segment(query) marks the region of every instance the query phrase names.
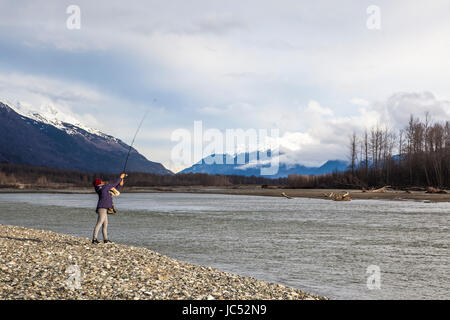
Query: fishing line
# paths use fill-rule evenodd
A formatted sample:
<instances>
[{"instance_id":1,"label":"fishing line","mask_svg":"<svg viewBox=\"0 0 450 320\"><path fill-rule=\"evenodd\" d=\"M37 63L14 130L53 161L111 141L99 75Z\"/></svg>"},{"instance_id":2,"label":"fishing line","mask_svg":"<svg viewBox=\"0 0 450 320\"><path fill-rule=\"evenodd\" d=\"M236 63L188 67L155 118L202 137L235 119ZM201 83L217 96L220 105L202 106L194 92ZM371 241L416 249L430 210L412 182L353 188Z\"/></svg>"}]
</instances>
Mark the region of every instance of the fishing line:
<instances>
[{"instance_id":1,"label":"fishing line","mask_svg":"<svg viewBox=\"0 0 450 320\"><path fill-rule=\"evenodd\" d=\"M150 109L148 107L143 117L140 122L138 127L135 133L129 149L128 152L125 162L124 167L122 172L125 173L126 168L129 157L134 143L136 137L147 115Z\"/></svg>"}]
</instances>

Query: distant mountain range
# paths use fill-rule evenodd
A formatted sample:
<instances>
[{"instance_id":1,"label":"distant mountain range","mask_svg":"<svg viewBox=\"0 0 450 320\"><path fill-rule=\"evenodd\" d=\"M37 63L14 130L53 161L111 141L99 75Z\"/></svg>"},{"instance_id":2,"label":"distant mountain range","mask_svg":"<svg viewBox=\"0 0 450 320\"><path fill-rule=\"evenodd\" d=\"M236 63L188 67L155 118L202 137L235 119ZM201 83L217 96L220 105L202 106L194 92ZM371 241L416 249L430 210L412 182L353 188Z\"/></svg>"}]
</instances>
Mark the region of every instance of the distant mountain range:
<instances>
[{"instance_id":1,"label":"distant mountain range","mask_svg":"<svg viewBox=\"0 0 450 320\"><path fill-rule=\"evenodd\" d=\"M192 166L181 171L178 173L202 173L227 175L260 176L262 164L257 164L253 166L248 165L250 157L250 153L242 153L232 157L233 161L227 161L234 163L227 164L226 155L213 155L205 158ZM269 175L265 177L273 178L286 177L291 174L316 175L331 173L337 171L339 172L344 171L348 168L348 164L346 161L338 160L330 160L318 167L310 167L299 164L292 164L280 163L278 173L274 175ZM213 162L211 157L218 158L222 157L222 164L211 163ZM238 157L244 157L246 165L242 164L238 164Z\"/></svg>"},{"instance_id":2,"label":"distant mountain range","mask_svg":"<svg viewBox=\"0 0 450 320\"><path fill-rule=\"evenodd\" d=\"M0 101L0 162L48 167L89 172L118 173L122 171L125 159L129 149L129 145L114 137L75 122L70 116L59 113L55 110L50 109L43 113L24 111L19 108L13 108ZM212 155L178 173L201 173L226 175L261 176L261 164L249 166L250 154L245 153L234 156L231 164L226 164L226 155L216 155L223 158L223 164L208 164ZM348 166L347 162L340 160L330 160L317 167L310 167L299 164L292 164L280 163L278 173L265 177L272 178L286 177L291 174L317 175L346 170ZM161 164L147 159L133 148L128 161L127 172L142 172L160 174L174 174ZM238 164L237 158L244 156L246 165ZM63 121L56 119L55 115L67 120Z\"/></svg>"},{"instance_id":3,"label":"distant mountain range","mask_svg":"<svg viewBox=\"0 0 450 320\"><path fill-rule=\"evenodd\" d=\"M123 170L124 162L130 146L118 139L95 130L82 126L49 118L37 113L21 114L6 104L0 102L0 162L8 162L18 164L41 166L90 172L119 173ZM133 148L128 161L127 172L141 172L161 174L173 174L160 163L150 161Z\"/></svg>"}]
</instances>

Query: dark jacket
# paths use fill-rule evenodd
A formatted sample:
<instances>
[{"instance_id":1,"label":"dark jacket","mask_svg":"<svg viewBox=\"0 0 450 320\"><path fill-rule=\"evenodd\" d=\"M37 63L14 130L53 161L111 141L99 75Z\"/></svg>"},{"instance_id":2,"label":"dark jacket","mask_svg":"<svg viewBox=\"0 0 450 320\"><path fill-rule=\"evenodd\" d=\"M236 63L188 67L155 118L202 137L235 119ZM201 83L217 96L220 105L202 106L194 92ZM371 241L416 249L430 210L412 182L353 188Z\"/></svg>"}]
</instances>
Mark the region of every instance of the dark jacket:
<instances>
[{"instance_id":1,"label":"dark jacket","mask_svg":"<svg viewBox=\"0 0 450 320\"><path fill-rule=\"evenodd\" d=\"M96 211L97 213L99 208L104 208L108 209L112 208L113 205L112 198L111 194L109 192L113 187L117 189L121 188L120 187L121 178L118 178L116 181L110 184L106 184L97 186L95 188L96 193L98 194L99 198L97 205Z\"/></svg>"}]
</instances>

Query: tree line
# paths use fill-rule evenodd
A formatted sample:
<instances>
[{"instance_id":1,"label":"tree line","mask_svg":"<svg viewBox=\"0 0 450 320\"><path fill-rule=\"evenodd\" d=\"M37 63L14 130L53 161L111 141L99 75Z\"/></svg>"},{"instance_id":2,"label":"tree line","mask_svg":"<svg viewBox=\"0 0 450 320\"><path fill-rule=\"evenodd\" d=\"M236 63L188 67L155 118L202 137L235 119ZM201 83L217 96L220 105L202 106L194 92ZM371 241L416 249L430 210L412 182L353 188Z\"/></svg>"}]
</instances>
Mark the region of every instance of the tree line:
<instances>
[{"instance_id":1,"label":"tree line","mask_svg":"<svg viewBox=\"0 0 450 320\"><path fill-rule=\"evenodd\" d=\"M293 175L288 177L287 186L297 188L305 188L350 187L363 188L378 187L388 185L401 188L433 186L439 188L450 188L450 121L440 122L432 122L427 112L422 120L411 115L408 123L403 129L395 131L386 126L378 125L360 134L353 133L349 140L349 165L348 170L344 172L312 177L300 175Z\"/></svg>"},{"instance_id":2,"label":"tree line","mask_svg":"<svg viewBox=\"0 0 450 320\"><path fill-rule=\"evenodd\" d=\"M118 178L118 174L93 173L33 166L20 165L9 163L0 163L0 187L91 187L94 179L99 178L105 181L112 182ZM245 185L286 185L287 178L272 179L255 176L221 175L214 175L199 173L193 173L170 175L161 175L148 173L134 172L130 172L126 180L127 186L144 187L171 186L222 186Z\"/></svg>"}]
</instances>

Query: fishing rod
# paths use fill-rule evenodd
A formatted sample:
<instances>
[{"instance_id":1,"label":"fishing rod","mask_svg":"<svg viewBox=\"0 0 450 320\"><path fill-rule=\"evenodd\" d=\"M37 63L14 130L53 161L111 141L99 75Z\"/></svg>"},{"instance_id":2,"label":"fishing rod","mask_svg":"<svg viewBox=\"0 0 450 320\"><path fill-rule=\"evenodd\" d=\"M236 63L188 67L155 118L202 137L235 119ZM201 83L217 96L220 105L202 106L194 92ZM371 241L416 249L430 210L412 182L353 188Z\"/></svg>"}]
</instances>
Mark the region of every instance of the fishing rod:
<instances>
[{"instance_id":1,"label":"fishing rod","mask_svg":"<svg viewBox=\"0 0 450 320\"><path fill-rule=\"evenodd\" d=\"M125 162L124 167L122 172L125 173L126 168L129 157L134 143L136 137L147 115L149 111L149 109L148 107L143 117L140 122L138 127L136 131L129 149L128 152Z\"/></svg>"}]
</instances>

